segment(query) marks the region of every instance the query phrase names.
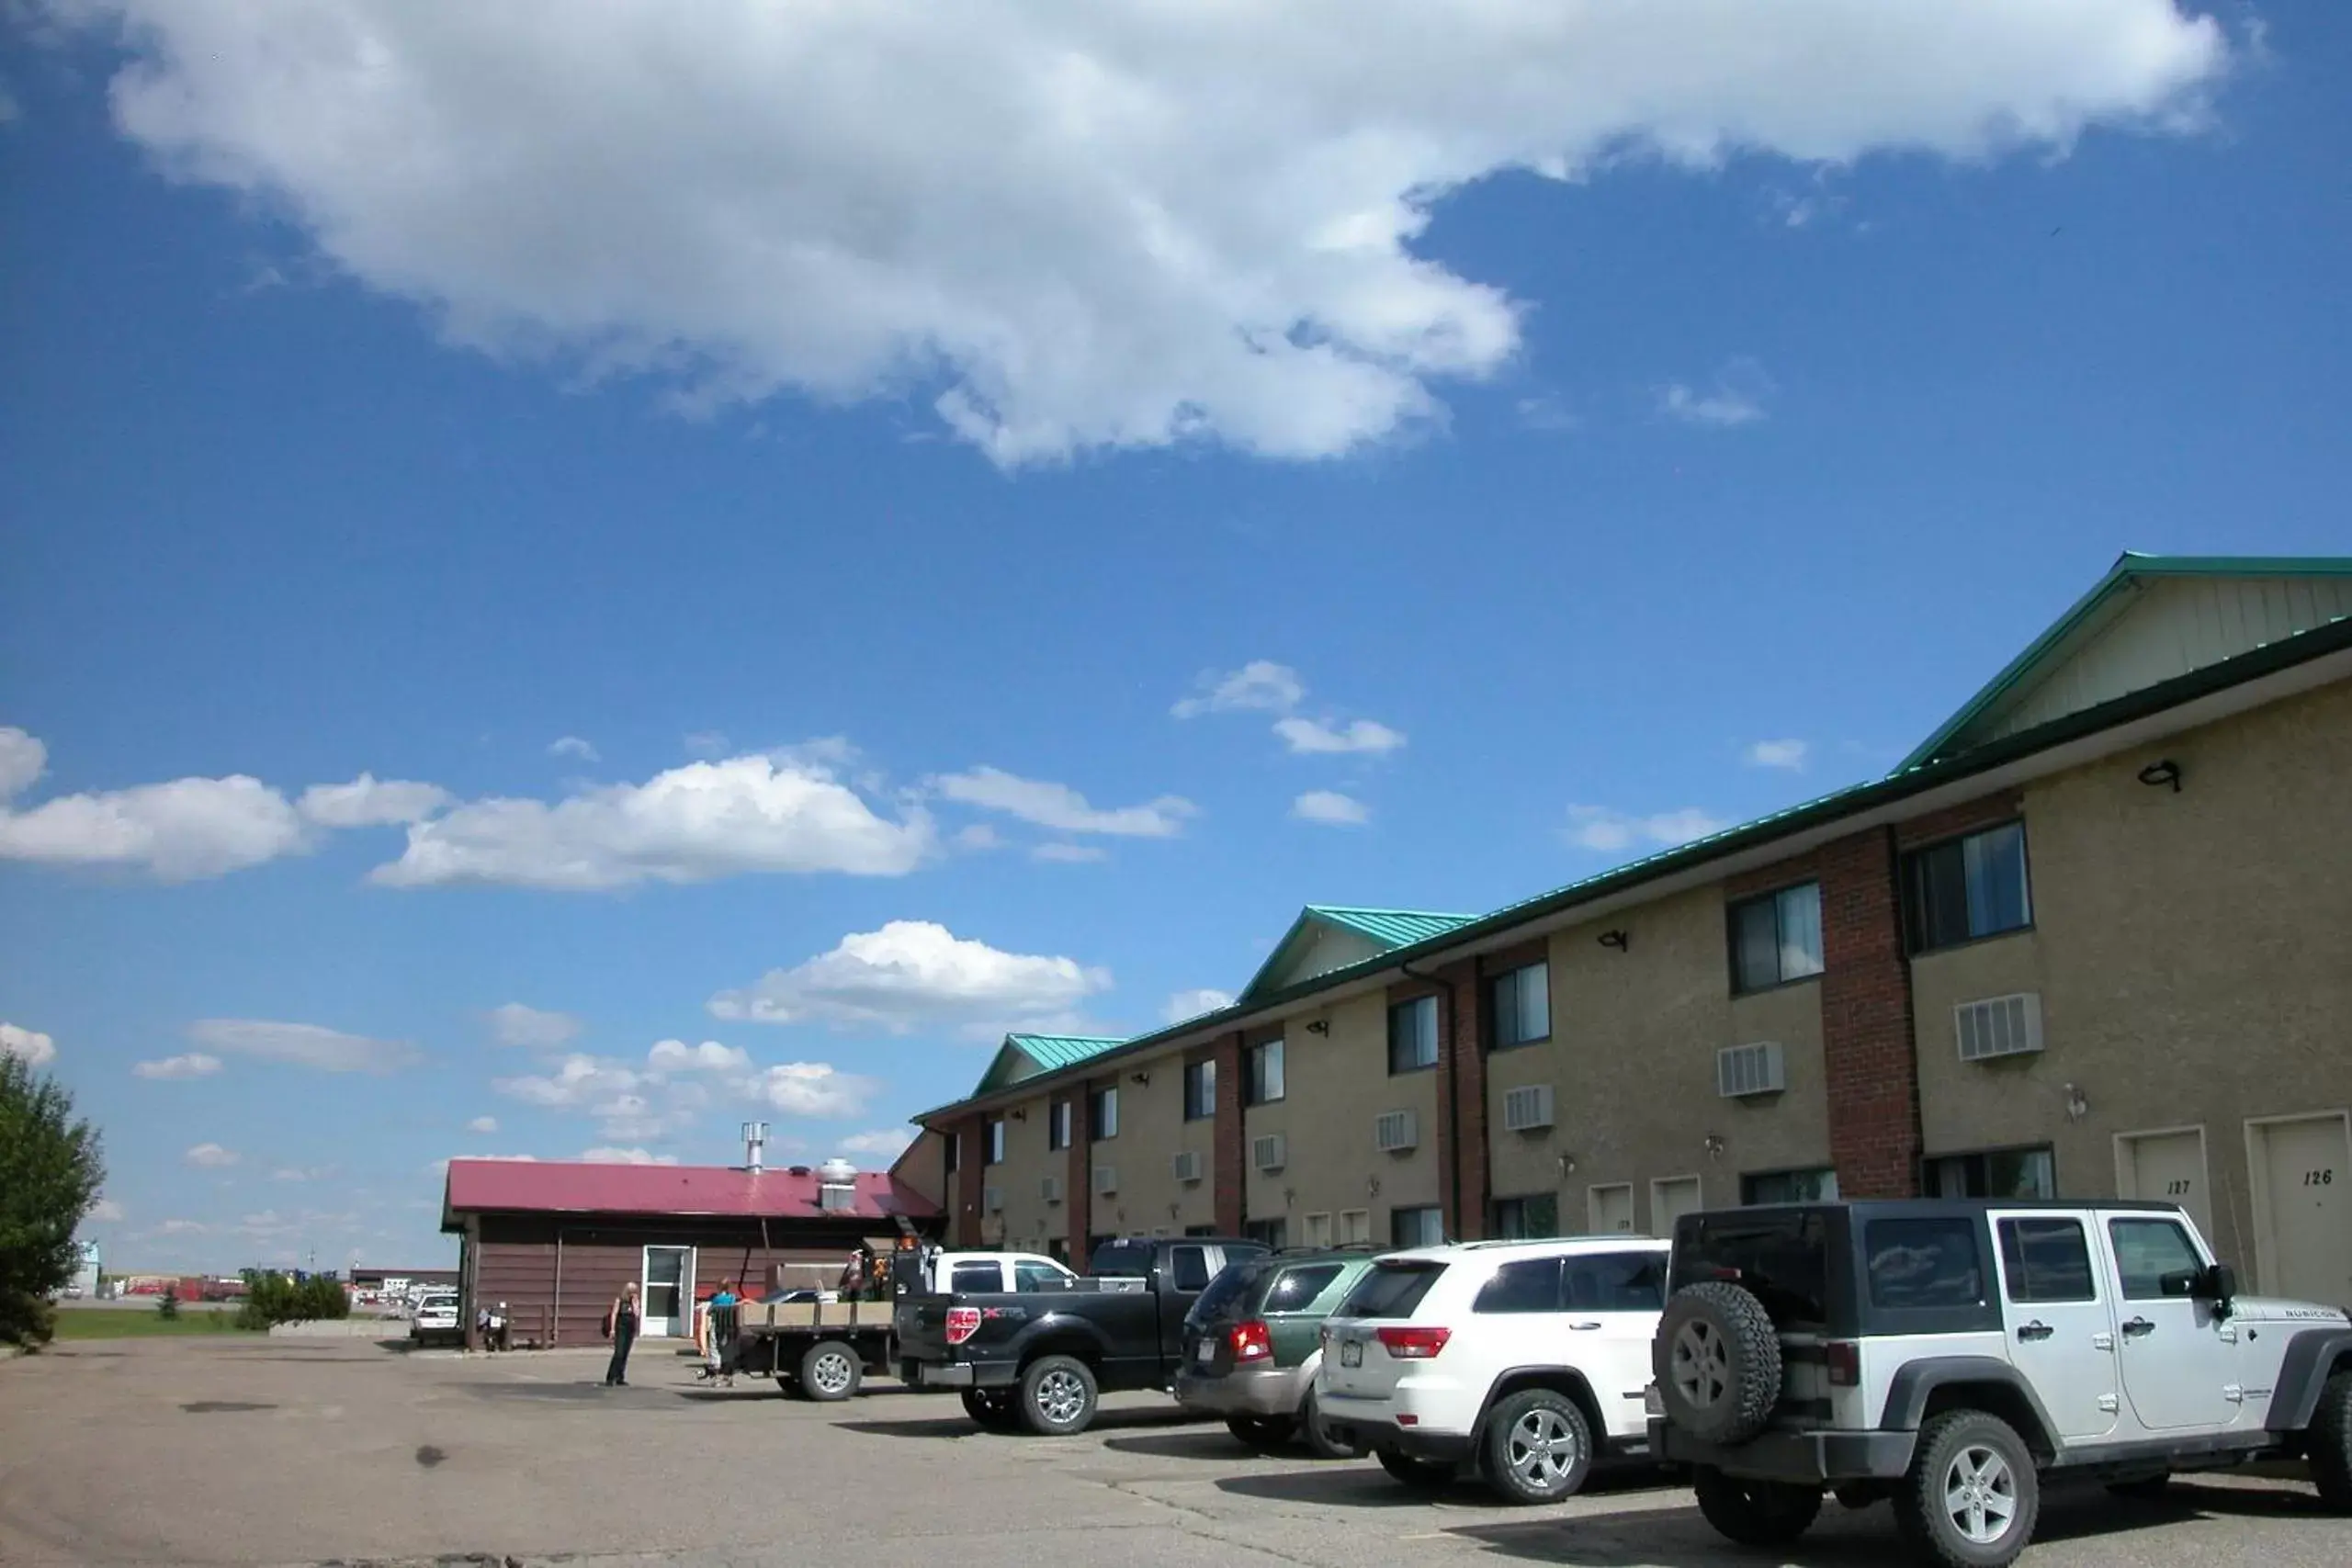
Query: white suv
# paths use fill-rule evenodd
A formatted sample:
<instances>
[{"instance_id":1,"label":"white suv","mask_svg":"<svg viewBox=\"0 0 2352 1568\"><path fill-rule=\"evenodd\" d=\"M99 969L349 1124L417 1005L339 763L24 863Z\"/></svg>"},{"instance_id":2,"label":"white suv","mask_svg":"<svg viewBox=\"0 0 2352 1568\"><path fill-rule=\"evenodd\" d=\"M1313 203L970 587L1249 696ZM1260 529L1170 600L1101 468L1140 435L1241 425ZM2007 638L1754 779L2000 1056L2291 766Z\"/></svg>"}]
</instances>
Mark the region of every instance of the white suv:
<instances>
[{"instance_id":1,"label":"white suv","mask_svg":"<svg viewBox=\"0 0 2352 1568\"><path fill-rule=\"evenodd\" d=\"M1669 1244L1645 1237L1607 1236L1520 1242L1477 1242L1398 1252L1381 1258L1325 1324L1316 1397L1325 1426L1340 1441L1372 1450L1391 1475L1411 1486L1442 1487L1468 1463L1508 1502L1533 1504L1565 1499L1582 1487L1597 1454L1645 1452L1645 1392L1650 1380L1650 1348L1664 1301Z\"/></svg>"}]
</instances>

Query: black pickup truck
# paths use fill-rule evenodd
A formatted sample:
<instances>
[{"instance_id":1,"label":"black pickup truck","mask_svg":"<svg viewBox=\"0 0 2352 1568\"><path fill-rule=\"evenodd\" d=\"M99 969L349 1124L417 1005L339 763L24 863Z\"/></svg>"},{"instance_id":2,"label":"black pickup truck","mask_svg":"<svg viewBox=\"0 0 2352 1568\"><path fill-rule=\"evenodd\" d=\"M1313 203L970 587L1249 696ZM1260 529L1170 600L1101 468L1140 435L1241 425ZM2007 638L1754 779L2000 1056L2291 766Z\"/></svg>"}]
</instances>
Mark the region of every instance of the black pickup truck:
<instances>
[{"instance_id":1,"label":"black pickup truck","mask_svg":"<svg viewBox=\"0 0 2352 1568\"><path fill-rule=\"evenodd\" d=\"M986 1428L1061 1436L1082 1431L1093 1421L1099 1393L1171 1387L1184 1344L1182 1323L1192 1303L1227 1264L1263 1256L1268 1249L1256 1242L1220 1237L1115 1240L1095 1249L1091 1273L1068 1289L1002 1293L935 1292L899 1297L895 1317L899 1377L915 1389L959 1391L967 1415Z\"/></svg>"}]
</instances>

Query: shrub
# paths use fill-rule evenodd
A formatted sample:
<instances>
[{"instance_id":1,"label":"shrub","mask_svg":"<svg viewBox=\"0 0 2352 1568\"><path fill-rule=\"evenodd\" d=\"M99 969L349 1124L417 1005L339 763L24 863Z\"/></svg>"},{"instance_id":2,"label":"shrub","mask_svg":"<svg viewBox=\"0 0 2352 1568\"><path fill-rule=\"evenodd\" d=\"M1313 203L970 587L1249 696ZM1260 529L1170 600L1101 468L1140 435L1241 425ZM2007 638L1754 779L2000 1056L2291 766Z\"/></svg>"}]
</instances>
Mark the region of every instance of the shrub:
<instances>
[{"instance_id":1,"label":"shrub","mask_svg":"<svg viewBox=\"0 0 2352 1568\"><path fill-rule=\"evenodd\" d=\"M174 1320L180 1315L180 1303L176 1287L167 1286L157 1303L158 1314L164 1319Z\"/></svg>"},{"instance_id":2,"label":"shrub","mask_svg":"<svg viewBox=\"0 0 2352 1568\"><path fill-rule=\"evenodd\" d=\"M240 1327L263 1331L278 1323L347 1318L350 1306L345 1287L338 1280L319 1276L299 1280L288 1274L255 1272L246 1275L247 1293L236 1317Z\"/></svg>"}]
</instances>

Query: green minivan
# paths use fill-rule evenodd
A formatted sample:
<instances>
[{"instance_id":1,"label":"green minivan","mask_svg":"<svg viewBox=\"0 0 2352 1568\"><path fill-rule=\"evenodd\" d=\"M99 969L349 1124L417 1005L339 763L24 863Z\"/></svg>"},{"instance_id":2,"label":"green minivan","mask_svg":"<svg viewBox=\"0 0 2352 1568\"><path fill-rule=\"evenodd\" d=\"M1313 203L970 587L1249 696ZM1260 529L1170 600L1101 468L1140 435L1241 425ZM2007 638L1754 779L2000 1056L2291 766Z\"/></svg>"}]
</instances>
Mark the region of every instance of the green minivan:
<instances>
[{"instance_id":1,"label":"green minivan","mask_svg":"<svg viewBox=\"0 0 2352 1568\"><path fill-rule=\"evenodd\" d=\"M1374 1260L1369 1250L1300 1249L1241 1260L1221 1270L1193 1304L1184 1321L1174 1396L1186 1409L1223 1416L1235 1438L1255 1450L1272 1450L1297 1436L1318 1458L1356 1457L1362 1450L1333 1440L1316 1415L1314 1389L1320 1359L1320 1327Z\"/></svg>"}]
</instances>

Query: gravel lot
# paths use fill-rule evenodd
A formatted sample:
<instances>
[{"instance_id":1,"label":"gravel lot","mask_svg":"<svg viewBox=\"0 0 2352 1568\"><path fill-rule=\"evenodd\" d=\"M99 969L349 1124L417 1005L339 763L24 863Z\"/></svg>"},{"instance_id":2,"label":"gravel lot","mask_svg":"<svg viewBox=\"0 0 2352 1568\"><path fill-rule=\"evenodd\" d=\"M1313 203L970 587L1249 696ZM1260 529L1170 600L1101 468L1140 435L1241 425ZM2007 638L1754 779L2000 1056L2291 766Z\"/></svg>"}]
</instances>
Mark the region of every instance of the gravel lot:
<instances>
[{"instance_id":1,"label":"gravel lot","mask_svg":"<svg viewBox=\"0 0 2352 1568\"><path fill-rule=\"evenodd\" d=\"M628 1390L600 1389L601 1359L586 1351L470 1359L336 1340L87 1342L0 1364L0 1562L398 1563L455 1558L700 1565L922 1561L969 1568L1033 1568L1052 1560L1115 1564L1306 1564L1320 1568L1535 1562L1598 1568L1681 1568L1770 1561L1723 1544L1696 1515L1686 1491L1623 1476L1559 1509L1495 1509L1472 1487L1434 1504L1410 1499L1373 1465L1252 1459L1215 1427L1178 1421L1157 1396L1114 1398L1099 1428L1079 1438L1046 1440L977 1433L953 1401L886 1389L844 1405L797 1404L748 1380L730 1393L693 1387L689 1364L658 1345L639 1350ZM2033 1567L2340 1568L2352 1561L2352 1521L2323 1517L2307 1484L2236 1479L2181 1485L2176 1503L2126 1506L2095 1491L2047 1498ZM1897 1555L1884 1508L1847 1516L1833 1506L1789 1563L1878 1568Z\"/></svg>"}]
</instances>

